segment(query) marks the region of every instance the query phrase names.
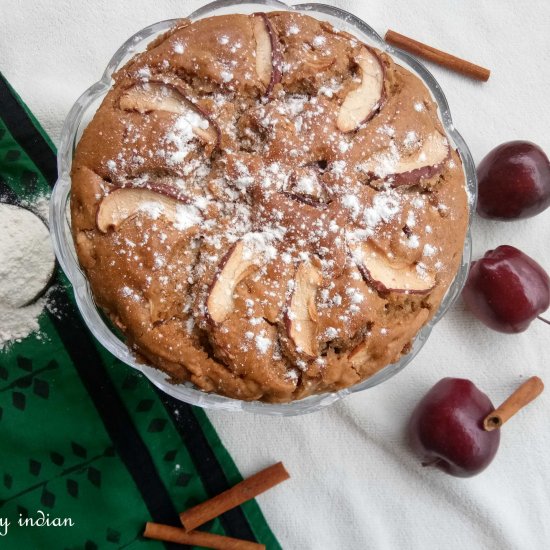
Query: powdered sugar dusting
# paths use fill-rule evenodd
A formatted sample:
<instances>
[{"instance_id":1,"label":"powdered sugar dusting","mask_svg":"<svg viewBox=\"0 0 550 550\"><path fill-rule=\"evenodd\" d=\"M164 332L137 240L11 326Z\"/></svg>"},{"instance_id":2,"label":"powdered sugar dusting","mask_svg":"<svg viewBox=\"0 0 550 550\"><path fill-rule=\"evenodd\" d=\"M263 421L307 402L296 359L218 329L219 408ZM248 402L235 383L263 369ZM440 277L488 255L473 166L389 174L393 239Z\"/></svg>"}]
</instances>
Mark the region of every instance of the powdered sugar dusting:
<instances>
[{"instance_id":1,"label":"powdered sugar dusting","mask_svg":"<svg viewBox=\"0 0 550 550\"><path fill-rule=\"evenodd\" d=\"M227 70L222 70L220 74L221 77L223 81L227 83L233 80L234 76L232 72Z\"/></svg>"},{"instance_id":2,"label":"powdered sugar dusting","mask_svg":"<svg viewBox=\"0 0 550 550\"><path fill-rule=\"evenodd\" d=\"M373 229L381 222L389 222L401 211L401 207L399 195L393 190L386 190L377 194L374 198L372 206L364 210L363 218L365 223L368 228Z\"/></svg>"},{"instance_id":3,"label":"powdered sugar dusting","mask_svg":"<svg viewBox=\"0 0 550 550\"><path fill-rule=\"evenodd\" d=\"M266 354L269 349L272 343L272 340L264 335L266 331L262 331L262 333L258 334L255 338L255 344L256 348L260 354Z\"/></svg>"},{"instance_id":4,"label":"powdered sugar dusting","mask_svg":"<svg viewBox=\"0 0 550 550\"><path fill-rule=\"evenodd\" d=\"M202 217L199 210L196 206L183 204L178 204L176 208L176 219L174 223L174 227L179 230L183 231L193 226L198 224L202 222Z\"/></svg>"},{"instance_id":5,"label":"powdered sugar dusting","mask_svg":"<svg viewBox=\"0 0 550 550\"><path fill-rule=\"evenodd\" d=\"M320 35L314 37L312 43L315 48L319 48L323 47L326 43L326 39L324 36Z\"/></svg>"},{"instance_id":6,"label":"powdered sugar dusting","mask_svg":"<svg viewBox=\"0 0 550 550\"><path fill-rule=\"evenodd\" d=\"M167 156L167 162L172 165L180 163L184 161L191 150L190 142L194 140L195 136L194 131L194 127L200 128L204 130L209 127L208 121L197 113L190 109L186 114L178 117L171 131L166 136L166 143L174 145L176 150L171 152Z\"/></svg>"}]
</instances>

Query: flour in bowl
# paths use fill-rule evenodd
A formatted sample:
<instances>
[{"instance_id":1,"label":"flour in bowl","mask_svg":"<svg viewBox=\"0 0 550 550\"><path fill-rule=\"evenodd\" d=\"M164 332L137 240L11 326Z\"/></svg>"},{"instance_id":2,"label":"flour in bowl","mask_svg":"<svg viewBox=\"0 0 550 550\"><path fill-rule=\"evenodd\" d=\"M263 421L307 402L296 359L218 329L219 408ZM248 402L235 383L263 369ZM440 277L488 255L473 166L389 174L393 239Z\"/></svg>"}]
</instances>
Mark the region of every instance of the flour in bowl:
<instances>
[{"instance_id":1,"label":"flour in bowl","mask_svg":"<svg viewBox=\"0 0 550 550\"><path fill-rule=\"evenodd\" d=\"M48 228L39 216L25 207L0 203L0 233L3 237L0 241L0 349L12 342L21 340L30 334L39 330L38 319L47 302L47 298L41 295L51 280L55 266L55 259L51 246ZM42 210L44 199L36 202L37 210Z\"/></svg>"}]
</instances>

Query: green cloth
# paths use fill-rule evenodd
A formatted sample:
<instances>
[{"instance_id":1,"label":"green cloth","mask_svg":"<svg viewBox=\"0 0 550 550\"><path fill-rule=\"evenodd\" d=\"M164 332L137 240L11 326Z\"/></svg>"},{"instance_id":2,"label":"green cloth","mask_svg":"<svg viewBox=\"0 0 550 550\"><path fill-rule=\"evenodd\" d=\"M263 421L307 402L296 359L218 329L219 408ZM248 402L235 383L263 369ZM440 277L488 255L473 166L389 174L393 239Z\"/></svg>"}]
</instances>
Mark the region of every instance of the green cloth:
<instances>
[{"instance_id":1,"label":"green cloth","mask_svg":"<svg viewBox=\"0 0 550 550\"><path fill-rule=\"evenodd\" d=\"M0 535L4 534L6 518L11 524L6 536L0 536L0 548L23 550L29 549L178 548L182 546L146 540L140 536L145 521L151 520L178 525L177 513L226 489L243 478L202 410L179 402L161 393L139 373L115 359L93 339L78 314L68 282L58 268L51 295L58 312L45 310L40 317L40 332L0 350ZM0 74L0 200L17 204L49 193L56 177L55 156L53 145L25 105ZM269 549L280 548L255 501L251 501L203 526L203 530L262 542ZM55 517L66 526L18 526L18 520L41 518L40 510L53 522Z\"/></svg>"}]
</instances>

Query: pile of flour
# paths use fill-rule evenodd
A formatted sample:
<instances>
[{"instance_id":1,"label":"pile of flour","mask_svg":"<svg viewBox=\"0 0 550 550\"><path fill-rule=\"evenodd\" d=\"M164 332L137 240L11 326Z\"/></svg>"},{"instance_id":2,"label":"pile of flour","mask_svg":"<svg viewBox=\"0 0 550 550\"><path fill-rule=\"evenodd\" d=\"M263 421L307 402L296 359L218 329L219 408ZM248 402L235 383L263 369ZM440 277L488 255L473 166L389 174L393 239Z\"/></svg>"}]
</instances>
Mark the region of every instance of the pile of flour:
<instances>
[{"instance_id":1,"label":"pile of flour","mask_svg":"<svg viewBox=\"0 0 550 550\"><path fill-rule=\"evenodd\" d=\"M13 342L22 340L30 334L39 331L39 317L47 303L47 298L43 293L51 281L55 267L55 259L52 248L48 228L43 220L47 212L48 200L43 197L31 204L16 206L0 202L0 349Z\"/></svg>"}]
</instances>

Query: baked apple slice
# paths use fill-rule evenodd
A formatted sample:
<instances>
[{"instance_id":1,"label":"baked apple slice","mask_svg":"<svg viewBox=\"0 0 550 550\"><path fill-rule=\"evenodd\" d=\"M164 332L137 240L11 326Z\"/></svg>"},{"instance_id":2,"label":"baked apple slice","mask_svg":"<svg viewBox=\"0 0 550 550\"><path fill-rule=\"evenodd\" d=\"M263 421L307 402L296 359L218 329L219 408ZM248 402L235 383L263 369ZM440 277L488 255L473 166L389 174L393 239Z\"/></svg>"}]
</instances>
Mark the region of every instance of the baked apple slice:
<instances>
[{"instance_id":1,"label":"baked apple slice","mask_svg":"<svg viewBox=\"0 0 550 550\"><path fill-rule=\"evenodd\" d=\"M230 314L234 309L234 293L237 285L247 277L259 269L259 265L255 265L249 254L245 255L245 243L241 240L234 244L222 260L209 291L206 302L206 309L209 320L215 324L222 323Z\"/></svg>"},{"instance_id":2,"label":"baked apple slice","mask_svg":"<svg viewBox=\"0 0 550 550\"><path fill-rule=\"evenodd\" d=\"M384 78L385 74L384 67L378 55L369 48L363 46L355 59L361 76L361 82L359 86L348 93L344 99L337 116L337 128L343 132L350 132L369 120L381 109L385 100Z\"/></svg>"},{"instance_id":3,"label":"baked apple slice","mask_svg":"<svg viewBox=\"0 0 550 550\"><path fill-rule=\"evenodd\" d=\"M257 75L266 88L265 95L269 95L276 84L280 82L281 78L281 63L282 59L279 44L274 30L269 19L265 13L255 13L252 17L253 32L256 43L255 55Z\"/></svg>"},{"instance_id":4,"label":"baked apple slice","mask_svg":"<svg viewBox=\"0 0 550 550\"><path fill-rule=\"evenodd\" d=\"M384 170L381 174L380 166L380 162L376 157L372 157L365 162L362 167L365 172L374 177L380 177L384 179L393 179L393 187L408 185L414 185L418 184L420 180L430 178L440 172L444 164L448 159L450 155L450 148L447 140L443 135L438 132L434 132L423 139L420 149L412 155L401 158L389 169L384 166Z\"/></svg>"},{"instance_id":5,"label":"baked apple slice","mask_svg":"<svg viewBox=\"0 0 550 550\"><path fill-rule=\"evenodd\" d=\"M129 111L136 111L140 113L146 113L157 110L171 112L187 118L191 125L195 135L204 142L215 147L219 145L221 132L217 124L203 111L186 97L175 85L154 81L136 84L126 90L120 97L119 104L121 109Z\"/></svg>"},{"instance_id":6,"label":"baked apple slice","mask_svg":"<svg viewBox=\"0 0 550 550\"><path fill-rule=\"evenodd\" d=\"M435 287L435 279L433 275L427 272L418 270L416 264L394 261L379 252L367 243L355 248L353 255L359 269L364 279L378 291L382 293L392 292L416 294L427 294Z\"/></svg>"},{"instance_id":7,"label":"baked apple slice","mask_svg":"<svg viewBox=\"0 0 550 550\"><path fill-rule=\"evenodd\" d=\"M450 155L450 148L447 139L436 131L427 137L423 142L418 154L412 158L403 159L399 164L396 172L393 177L393 186L410 185L416 185L420 180L430 178L440 172L444 164L448 159Z\"/></svg>"},{"instance_id":8,"label":"baked apple slice","mask_svg":"<svg viewBox=\"0 0 550 550\"><path fill-rule=\"evenodd\" d=\"M144 184L138 185L131 180L123 181L118 187L125 190L132 189L149 191L160 194L186 204L191 202L190 198L186 195L173 183L166 183L171 182L172 178L168 177L146 181Z\"/></svg>"},{"instance_id":9,"label":"baked apple slice","mask_svg":"<svg viewBox=\"0 0 550 550\"><path fill-rule=\"evenodd\" d=\"M101 232L106 233L111 229L116 230L125 220L134 216L140 212L150 212L155 216L162 216L173 222L177 220L177 204L189 202L180 195L177 190L167 185L162 185L162 190L131 187L119 188L106 195L100 202L96 216L96 225Z\"/></svg>"},{"instance_id":10,"label":"baked apple slice","mask_svg":"<svg viewBox=\"0 0 550 550\"><path fill-rule=\"evenodd\" d=\"M285 317L286 328L289 337L296 347L298 351L310 357L316 357L318 353L318 344L317 340L318 328L318 318L316 304L317 291L322 281L322 276L319 270L309 262L301 262L297 269L294 281L294 286Z\"/></svg>"}]
</instances>

